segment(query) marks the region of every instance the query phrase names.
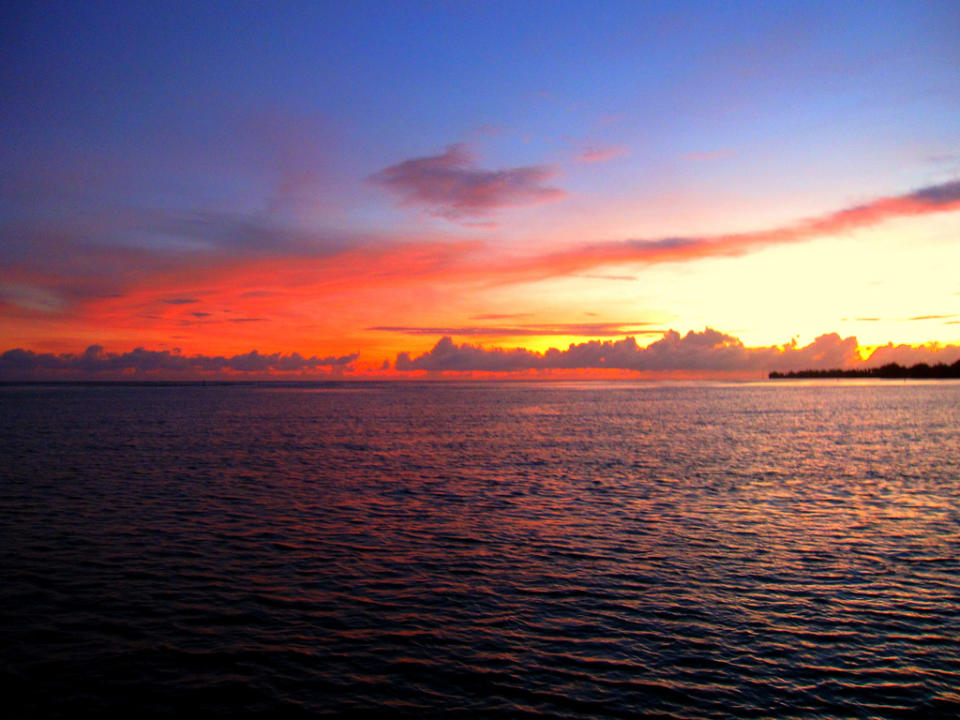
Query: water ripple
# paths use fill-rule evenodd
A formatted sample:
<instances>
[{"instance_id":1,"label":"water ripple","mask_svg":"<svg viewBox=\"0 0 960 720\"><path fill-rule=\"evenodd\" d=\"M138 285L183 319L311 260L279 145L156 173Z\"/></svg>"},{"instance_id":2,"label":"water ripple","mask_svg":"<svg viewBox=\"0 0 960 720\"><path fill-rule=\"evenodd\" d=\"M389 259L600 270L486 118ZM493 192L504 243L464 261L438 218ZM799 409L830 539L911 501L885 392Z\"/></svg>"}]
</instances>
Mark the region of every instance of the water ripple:
<instances>
[{"instance_id":1,"label":"water ripple","mask_svg":"<svg viewBox=\"0 0 960 720\"><path fill-rule=\"evenodd\" d=\"M575 384L392 385L299 387L5 388L0 395L0 628L7 717L168 715L193 710L206 715L653 718L928 718L960 716L960 384L723 385Z\"/></svg>"}]
</instances>

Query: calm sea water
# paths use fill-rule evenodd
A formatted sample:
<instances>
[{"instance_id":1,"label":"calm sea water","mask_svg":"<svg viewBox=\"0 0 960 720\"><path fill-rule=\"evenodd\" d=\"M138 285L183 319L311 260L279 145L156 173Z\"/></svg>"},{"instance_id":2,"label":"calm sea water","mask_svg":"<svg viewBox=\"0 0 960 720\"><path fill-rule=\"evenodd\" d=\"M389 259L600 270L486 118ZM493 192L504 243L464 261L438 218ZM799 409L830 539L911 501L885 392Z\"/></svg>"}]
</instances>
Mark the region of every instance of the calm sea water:
<instances>
[{"instance_id":1,"label":"calm sea water","mask_svg":"<svg viewBox=\"0 0 960 720\"><path fill-rule=\"evenodd\" d=\"M275 387L0 387L0 649L5 717L143 716L195 712L208 717L284 716L790 718L954 717L960 715L960 383L814 384L381 384Z\"/></svg>"}]
</instances>

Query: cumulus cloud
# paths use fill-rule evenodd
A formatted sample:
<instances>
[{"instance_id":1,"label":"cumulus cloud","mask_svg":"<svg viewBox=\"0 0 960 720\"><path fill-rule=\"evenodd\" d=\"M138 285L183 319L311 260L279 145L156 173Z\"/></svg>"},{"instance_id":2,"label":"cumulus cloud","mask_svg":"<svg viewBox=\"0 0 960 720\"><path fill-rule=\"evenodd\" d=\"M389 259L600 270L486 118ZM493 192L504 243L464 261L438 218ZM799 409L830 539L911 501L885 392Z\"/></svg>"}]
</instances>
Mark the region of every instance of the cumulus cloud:
<instances>
[{"instance_id":1,"label":"cumulus cloud","mask_svg":"<svg viewBox=\"0 0 960 720\"><path fill-rule=\"evenodd\" d=\"M566 350L553 348L541 353L522 348L511 349L487 348L465 343L457 346L450 337L444 337L428 352L412 359L409 353L399 353L394 368L399 371L470 371L515 372L527 370L570 369L614 369L640 371L741 372L799 369L824 369L875 366L891 362L951 362L960 357L960 346L929 346L925 348L902 346L879 349L865 361L860 358L856 337L843 338L835 333L822 335L807 345L801 347L794 341L781 346L748 347L735 337L707 327L703 332L690 331L684 336L671 329L660 339L645 347L639 347L634 336L615 341L594 341L570 344Z\"/></svg>"},{"instance_id":2,"label":"cumulus cloud","mask_svg":"<svg viewBox=\"0 0 960 720\"><path fill-rule=\"evenodd\" d=\"M248 353L231 356L183 355L178 352L150 350L140 348L124 353L108 353L102 346L94 345L79 354L38 353L18 348L6 351L0 357L0 379L73 379L128 376L161 377L165 375L184 375L228 373L315 372L346 368L358 358L358 354L306 358L297 353L283 355L278 353L264 355L255 350Z\"/></svg>"},{"instance_id":3,"label":"cumulus cloud","mask_svg":"<svg viewBox=\"0 0 960 720\"><path fill-rule=\"evenodd\" d=\"M542 356L523 348L506 350L499 348L486 349L468 344L455 345L450 337L444 337L428 352L414 359L407 353L399 353L395 362L395 369L402 372L414 370L445 371L479 371L510 372L538 367L542 367Z\"/></svg>"},{"instance_id":4,"label":"cumulus cloud","mask_svg":"<svg viewBox=\"0 0 960 720\"><path fill-rule=\"evenodd\" d=\"M912 346L903 344L895 345L889 343L873 350L865 364L870 367L877 367L891 363L896 363L903 366L912 366L920 363L935 364L939 363L952 364L960 357L960 350L957 346L932 343L918 346Z\"/></svg>"},{"instance_id":5,"label":"cumulus cloud","mask_svg":"<svg viewBox=\"0 0 960 720\"><path fill-rule=\"evenodd\" d=\"M455 144L439 155L410 159L383 169L370 178L376 183L399 195L404 203L424 205L435 214L452 220L480 216L504 207L534 204L557 200L565 195L564 191L543 184L556 174L553 169L543 166L522 167L497 170L487 170L474 167L475 157L461 144Z\"/></svg>"}]
</instances>

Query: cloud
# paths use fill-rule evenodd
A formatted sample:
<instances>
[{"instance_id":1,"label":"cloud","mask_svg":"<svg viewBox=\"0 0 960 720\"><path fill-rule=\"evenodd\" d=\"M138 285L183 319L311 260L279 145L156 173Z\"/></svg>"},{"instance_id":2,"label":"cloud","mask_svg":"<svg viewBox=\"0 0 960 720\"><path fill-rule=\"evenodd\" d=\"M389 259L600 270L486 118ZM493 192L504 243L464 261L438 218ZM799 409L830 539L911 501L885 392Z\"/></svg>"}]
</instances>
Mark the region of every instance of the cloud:
<instances>
[{"instance_id":1,"label":"cloud","mask_svg":"<svg viewBox=\"0 0 960 720\"><path fill-rule=\"evenodd\" d=\"M649 334L662 334L664 330L637 330L636 326L648 323L621 323L605 322L601 323L522 324L511 326L472 326L450 327L412 326L377 326L365 328L369 331L391 332L413 335L488 336L620 336L632 333Z\"/></svg>"},{"instance_id":2,"label":"cloud","mask_svg":"<svg viewBox=\"0 0 960 720\"><path fill-rule=\"evenodd\" d=\"M290 227L266 218L241 213L115 208L97 213L70 215L61 220L8 223L0 226L0 283L35 288L27 295L57 289L64 297L60 307L78 300L114 295L129 287L142 286L150 277L175 277L191 270L212 271L255 261L288 257L325 259L371 243L363 239L342 234L311 232ZM170 292L163 302L176 305L195 299Z\"/></svg>"},{"instance_id":3,"label":"cloud","mask_svg":"<svg viewBox=\"0 0 960 720\"><path fill-rule=\"evenodd\" d=\"M627 275L611 275L589 274L582 274L578 276L589 279L594 279L616 281L636 281L638 277Z\"/></svg>"},{"instance_id":4,"label":"cloud","mask_svg":"<svg viewBox=\"0 0 960 720\"><path fill-rule=\"evenodd\" d=\"M79 354L62 354L40 353L22 349L9 350L0 355L0 379L71 379L109 377L125 377L145 375L155 377L173 374L182 375L232 373L311 372L346 368L358 358L358 354L306 358L297 353L283 355L279 353L264 355L255 350L248 353L231 356L183 355L178 352L138 349L125 353L108 353L102 346L94 345Z\"/></svg>"},{"instance_id":5,"label":"cloud","mask_svg":"<svg viewBox=\"0 0 960 720\"><path fill-rule=\"evenodd\" d=\"M542 184L556 174L553 169L542 166L522 167L498 170L485 170L474 167L474 156L461 144L454 144L440 155L410 159L384 169L370 177L372 181L399 195L404 203L424 205L438 216L453 220L480 216L505 207L535 204L557 200L565 195L565 191Z\"/></svg>"},{"instance_id":6,"label":"cloud","mask_svg":"<svg viewBox=\"0 0 960 720\"><path fill-rule=\"evenodd\" d=\"M577 162L584 163L600 163L623 157L629 154L629 148L622 146L590 146L582 149L576 156Z\"/></svg>"},{"instance_id":7,"label":"cloud","mask_svg":"<svg viewBox=\"0 0 960 720\"><path fill-rule=\"evenodd\" d=\"M926 314L924 315L887 319L898 322L907 322L937 320L948 320L959 317L960 315L956 314ZM857 317L852 319L859 322L875 322L884 320L884 318L876 317ZM846 317L844 320L848 320Z\"/></svg>"},{"instance_id":8,"label":"cloud","mask_svg":"<svg viewBox=\"0 0 960 720\"><path fill-rule=\"evenodd\" d=\"M263 230L262 243L229 243L229 229L235 220L244 227L244 216L202 214L203 222L188 224L197 230L207 227L216 241L204 245L204 249L174 249L160 242L148 248L141 243L142 236L126 245L119 244L121 220L68 227L66 222L50 234L40 231L20 236L25 247L33 242L34 251L10 262L5 261L7 237L0 228L0 311L5 317L29 320L39 316L81 324L98 333L108 327L160 332L160 322L172 322L188 315L189 311L218 311L214 316L225 322L219 311L223 306L235 306L235 316L276 319L307 293L313 298L346 292L370 285L412 286L429 277L437 277L465 266L464 257L478 253L479 240L464 241L444 235L413 241L401 236L326 234L273 226L269 221L251 222ZM152 343L162 336L155 333L151 336L125 336L139 344ZM140 217L129 228L156 227ZM148 312L157 322L142 323L138 318ZM166 217L184 217L174 212Z\"/></svg>"},{"instance_id":9,"label":"cloud","mask_svg":"<svg viewBox=\"0 0 960 720\"><path fill-rule=\"evenodd\" d=\"M542 366L542 356L525 349L504 350L500 348L486 349L464 343L459 346L455 345L450 337L444 337L428 352L412 360L407 352L398 354L394 366L397 371L404 372L415 370L442 371L478 371L511 372Z\"/></svg>"},{"instance_id":10,"label":"cloud","mask_svg":"<svg viewBox=\"0 0 960 720\"><path fill-rule=\"evenodd\" d=\"M33 286L27 283L17 282L4 282L0 278L0 306L7 304L14 306L19 309L37 313L54 313L62 310L65 304L63 300L54 290Z\"/></svg>"},{"instance_id":11,"label":"cloud","mask_svg":"<svg viewBox=\"0 0 960 720\"><path fill-rule=\"evenodd\" d=\"M176 305L192 304L200 302L195 298L175 298L171 299L164 299L160 301L167 304Z\"/></svg>"},{"instance_id":12,"label":"cloud","mask_svg":"<svg viewBox=\"0 0 960 720\"><path fill-rule=\"evenodd\" d=\"M953 319L959 316L956 314L931 314L925 315L914 316L907 319L909 321L938 320L938 319L943 320Z\"/></svg>"},{"instance_id":13,"label":"cloud","mask_svg":"<svg viewBox=\"0 0 960 720\"><path fill-rule=\"evenodd\" d=\"M415 358L406 353L397 355L395 366L396 371L461 371L516 372L527 370L575 369L611 369L656 372L672 371L732 373L750 373L794 369L826 369L881 365L889 362L912 363L923 361L951 362L960 357L960 346L929 346L922 348L903 346L880 348L865 361L860 358L856 337L841 338L837 333L824 334L802 348L793 341L782 346L748 347L735 337L707 327L703 332L690 331L684 336L671 329L660 339L645 347L639 347L634 336L615 341L592 341L571 345L565 350L552 348L542 353L522 348L508 349L483 347L467 344L456 345L450 337L444 337L429 351Z\"/></svg>"},{"instance_id":14,"label":"cloud","mask_svg":"<svg viewBox=\"0 0 960 720\"><path fill-rule=\"evenodd\" d=\"M695 237L671 236L653 239L635 239L589 244L553 254L512 261L499 270L503 276L547 276L582 272L601 265L626 262L653 263L687 261L710 257L734 257L769 246L799 242L822 236L852 231L897 218L960 210L960 179L946 183L925 187L903 195L887 197L787 225L751 232Z\"/></svg>"},{"instance_id":15,"label":"cloud","mask_svg":"<svg viewBox=\"0 0 960 720\"><path fill-rule=\"evenodd\" d=\"M960 356L960 348L956 346L933 343L917 346L905 345L906 344L895 345L889 343L873 350L865 362L864 366L877 367L891 363L895 363L905 366L910 366L920 363L934 364L938 363L951 364L957 361Z\"/></svg>"},{"instance_id":16,"label":"cloud","mask_svg":"<svg viewBox=\"0 0 960 720\"><path fill-rule=\"evenodd\" d=\"M129 210L113 215L79 215L37 224L17 220L0 227L0 312L20 323L39 317L52 322L76 321L76 329L122 331L151 331L154 339L183 319L206 323L189 311L210 311L227 326L218 309L230 305L237 309L233 317L268 318L267 322L232 323L228 327L248 330L274 322L308 294L313 301L366 288L413 290L431 282L448 287L480 287L594 273L626 278L631 276L603 266L618 262L642 264L736 255L777 243L796 242L816 235L912 214L960 210L960 180L889 198L884 198L797 223L750 233L704 237L667 236L655 239L586 244L543 254L503 256L503 247L447 234L415 239L399 236L316 233L249 214ZM522 319L467 320L468 326L518 326ZM439 337L461 328L427 328ZM489 329L464 331L466 337L482 337ZM400 324L388 318L374 318L367 323ZM526 325L510 338L533 333ZM146 313L155 317L150 323L140 320ZM200 299L200 303L161 302ZM155 342L144 335L137 342ZM603 331L585 334L608 337Z\"/></svg>"}]
</instances>

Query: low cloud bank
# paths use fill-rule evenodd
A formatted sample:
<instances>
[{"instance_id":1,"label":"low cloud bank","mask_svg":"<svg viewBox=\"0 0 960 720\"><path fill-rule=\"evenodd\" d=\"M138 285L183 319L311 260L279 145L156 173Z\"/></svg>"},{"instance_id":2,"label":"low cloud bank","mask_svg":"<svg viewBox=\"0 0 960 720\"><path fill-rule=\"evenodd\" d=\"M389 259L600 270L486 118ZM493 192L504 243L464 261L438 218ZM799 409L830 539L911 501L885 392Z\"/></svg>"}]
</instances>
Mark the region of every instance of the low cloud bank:
<instances>
[{"instance_id":1,"label":"low cloud bank","mask_svg":"<svg viewBox=\"0 0 960 720\"><path fill-rule=\"evenodd\" d=\"M642 348L633 335L617 340L594 340L539 352L524 348L485 347L468 343L456 344L449 335L442 338L427 352L415 357L405 351L398 354L392 368L398 372L484 372L507 373L546 370L588 370L605 369L625 371L756 376L759 372L874 368L893 363L908 367L919 363L951 365L960 359L960 346L931 343L919 346L886 344L877 348L865 359L855 337L842 337L836 333L824 334L802 347L795 340L781 346L748 347L738 338L707 327L701 332L691 331L683 335L671 329L658 340ZM232 356L184 355L177 351L137 349L124 353L109 353L96 344L82 353L53 354L14 348L0 354L0 380L7 381L144 379L151 380L231 377L282 376L286 374L341 374L352 371L359 354L322 357L304 357L297 353L264 355L256 351ZM389 362L381 370L389 370Z\"/></svg>"},{"instance_id":2,"label":"low cloud bank","mask_svg":"<svg viewBox=\"0 0 960 720\"><path fill-rule=\"evenodd\" d=\"M615 341L593 341L571 345L565 350L552 348L542 353L522 348L511 349L487 348L466 343L457 346L450 337L444 337L428 352L414 358L408 353L399 353L394 366L397 371L462 371L515 372L528 370L577 369L612 369L642 371L675 371L733 373L779 370L872 367L888 363L944 362L951 363L960 357L960 346L883 346L865 360L860 358L856 337L842 338L836 333L822 335L807 345L800 346L794 341L783 346L747 347L738 338L709 328L701 332L690 331L684 336L671 329L660 339L645 347L639 347L634 336Z\"/></svg>"},{"instance_id":3,"label":"low cloud bank","mask_svg":"<svg viewBox=\"0 0 960 720\"><path fill-rule=\"evenodd\" d=\"M342 370L358 359L358 354L306 358L297 353L264 355L255 350L248 353L231 356L182 355L178 352L147 350L141 347L126 353L107 353L100 345L92 345L80 354L62 354L40 353L22 349L9 350L0 355L0 379L63 379L132 376L197 375L245 373L297 372Z\"/></svg>"}]
</instances>

